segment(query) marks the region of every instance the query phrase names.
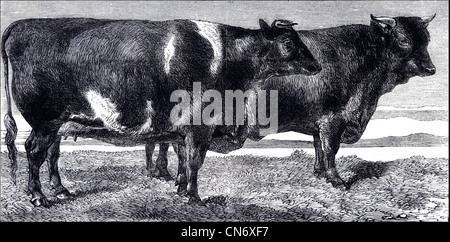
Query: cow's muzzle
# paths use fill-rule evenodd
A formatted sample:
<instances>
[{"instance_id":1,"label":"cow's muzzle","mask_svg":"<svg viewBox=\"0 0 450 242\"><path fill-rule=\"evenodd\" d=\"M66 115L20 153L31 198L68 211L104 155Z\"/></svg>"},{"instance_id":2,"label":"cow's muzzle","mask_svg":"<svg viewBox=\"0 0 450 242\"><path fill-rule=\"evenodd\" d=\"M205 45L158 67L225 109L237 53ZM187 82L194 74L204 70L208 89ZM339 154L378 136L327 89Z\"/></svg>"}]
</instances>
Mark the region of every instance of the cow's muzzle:
<instances>
[{"instance_id":1,"label":"cow's muzzle","mask_svg":"<svg viewBox=\"0 0 450 242\"><path fill-rule=\"evenodd\" d=\"M307 66L303 68L304 73L302 74L311 75L315 75L319 73L320 71L321 73L322 68L319 63L315 63L313 64L307 65Z\"/></svg>"},{"instance_id":2,"label":"cow's muzzle","mask_svg":"<svg viewBox=\"0 0 450 242\"><path fill-rule=\"evenodd\" d=\"M435 74L436 72L436 68L433 66L429 66L431 67L427 67L423 68L423 70L421 74L421 76L430 76Z\"/></svg>"}]
</instances>

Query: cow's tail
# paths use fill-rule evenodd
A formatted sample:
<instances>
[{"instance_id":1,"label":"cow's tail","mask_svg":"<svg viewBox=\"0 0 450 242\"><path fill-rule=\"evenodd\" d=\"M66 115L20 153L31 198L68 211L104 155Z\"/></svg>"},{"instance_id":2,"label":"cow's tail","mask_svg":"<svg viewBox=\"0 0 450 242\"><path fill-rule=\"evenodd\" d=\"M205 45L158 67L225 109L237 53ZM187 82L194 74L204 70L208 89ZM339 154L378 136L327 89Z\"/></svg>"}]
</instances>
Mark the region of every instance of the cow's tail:
<instances>
[{"instance_id":1,"label":"cow's tail","mask_svg":"<svg viewBox=\"0 0 450 242\"><path fill-rule=\"evenodd\" d=\"M16 184L17 157L17 149L15 145L15 141L17 134L17 126L12 114L11 101L11 97L9 83L9 71L8 56L5 47L5 43L9 36L12 27L10 25L5 31L2 37L1 51L4 69L5 92L6 96L7 104L7 112L4 117L4 123L6 130L5 142L7 146L8 151L8 155L11 163L11 178L14 184Z\"/></svg>"}]
</instances>

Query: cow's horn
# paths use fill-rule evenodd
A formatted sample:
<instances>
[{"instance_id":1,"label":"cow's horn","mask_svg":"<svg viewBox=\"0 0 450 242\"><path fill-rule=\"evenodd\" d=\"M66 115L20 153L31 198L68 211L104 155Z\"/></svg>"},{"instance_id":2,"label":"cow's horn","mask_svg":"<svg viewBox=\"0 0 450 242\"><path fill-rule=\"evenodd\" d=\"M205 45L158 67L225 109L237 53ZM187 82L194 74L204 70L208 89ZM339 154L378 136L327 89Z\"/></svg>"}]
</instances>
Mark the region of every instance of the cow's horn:
<instances>
[{"instance_id":1,"label":"cow's horn","mask_svg":"<svg viewBox=\"0 0 450 242\"><path fill-rule=\"evenodd\" d=\"M377 22L380 23L387 25L393 28L394 26L395 28L396 23L395 19L391 18L392 17L380 16L378 17L371 14L371 18L372 20Z\"/></svg>"},{"instance_id":2,"label":"cow's horn","mask_svg":"<svg viewBox=\"0 0 450 242\"><path fill-rule=\"evenodd\" d=\"M423 22L423 23L427 25L429 23L435 18L436 14L435 12L434 14L430 16L424 17L421 18Z\"/></svg>"},{"instance_id":3,"label":"cow's horn","mask_svg":"<svg viewBox=\"0 0 450 242\"><path fill-rule=\"evenodd\" d=\"M292 22L288 20L276 20L272 23L272 27L281 28L289 28L295 25L297 25L297 23Z\"/></svg>"}]
</instances>

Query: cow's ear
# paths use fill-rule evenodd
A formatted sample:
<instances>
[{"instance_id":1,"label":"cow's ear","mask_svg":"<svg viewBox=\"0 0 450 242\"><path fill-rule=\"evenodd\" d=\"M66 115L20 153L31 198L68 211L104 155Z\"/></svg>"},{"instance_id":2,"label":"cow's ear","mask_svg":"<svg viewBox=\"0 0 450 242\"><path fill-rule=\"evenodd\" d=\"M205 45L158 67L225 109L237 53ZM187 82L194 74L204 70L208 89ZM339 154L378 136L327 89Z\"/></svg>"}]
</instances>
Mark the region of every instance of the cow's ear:
<instances>
[{"instance_id":1,"label":"cow's ear","mask_svg":"<svg viewBox=\"0 0 450 242\"><path fill-rule=\"evenodd\" d=\"M421 18L423 23L424 23L424 26L427 27L428 27L428 24L435 18L436 14L436 13L430 16L424 17Z\"/></svg>"},{"instance_id":2,"label":"cow's ear","mask_svg":"<svg viewBox=\"0 0 450 242\"><path fill-rule=\"evenodd\" d=\"M383 16L377 17L371 14L371 25L377 29L378 30L385 34L390 34L393 27L394 28L396 25L396 21L394 18L386 17Z\"/></svg>"},{"instance_id":3,"label":"cow's ear","mask_svg":"<svg viewBox=\"0 0 450 242\"><path fill-rule=\"evenodd\" d=\"M269 40L273 40L275 39L275 35L274 30L264 21L265 20L259 19L259 23L260 25L261 31L264 37Z\"/></svg>"}]
</instances>

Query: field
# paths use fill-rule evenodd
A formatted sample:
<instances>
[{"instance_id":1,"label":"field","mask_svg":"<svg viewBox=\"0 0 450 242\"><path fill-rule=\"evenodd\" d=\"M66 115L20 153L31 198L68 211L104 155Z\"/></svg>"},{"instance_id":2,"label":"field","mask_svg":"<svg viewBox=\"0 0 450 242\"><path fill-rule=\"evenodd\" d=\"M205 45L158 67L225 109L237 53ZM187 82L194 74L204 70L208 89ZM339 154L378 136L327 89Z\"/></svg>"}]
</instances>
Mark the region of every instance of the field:
<instances>
[{"instance_id":1,"label":"field","mask_svg":"<svg viewBox=\"0 0 450 242\"><path fill-rule=\"evenodd\" d=\"M59 165L63 183L74 196L61 202L51 195L46 164L41 167L41 179L44 192L51 201L51 208L33 208L26 191L27 173L27 164L24 152L19 154L18 184L14 186L10 179L7 155L2 152L1 209L1 221L8 221L448 221L448 159L416 157L386 162L369 162L354 156L339 158L337 162L338 169L343 178L353 185L347 192L336 189L322 179L318 179L312 175L314 157L301 151L295 151L291 156L282 158L246 156L208 157L199 173L199 194L207 206L188 205L186 198L176 195L175 183L147 178L145 168L144 151L120 152L78 151L74 152L62 152ZM169 171L172 175L176 174L176 161L174 153L169 153Z\"/></svg>"},{"instance_id":2,"label":"field","mask_svg":"<svg viewBox=\"0 0 450 242\"><path fill-rule=\"evenodd\" d=\"M319 29L351 24L370 24L370 15L383 16L424 16L436 13L436 17L428 28L432 40L427 47L437 71L434 76L411 78L407 85L398 85L393 91L380 98L378 105L384 107L377 110L360 141L355 144L341 146L340 152L354 148L359 156L346 156L337 160L337 167L342 177L352 185L350 190L342 191L313 176L314 157L308 152L313 149L311 139L289 139L285 136L258 142L247 142L243 148L261 156L262 150L272 157L248 155L218 157L208 155L199 175L199 194L207 206L188 205L186 198L177 195L175 183L148 178L145 168L145 154L141 145L137 151L120 150L116 146L103 144L96 140L79 138L76 144L72 138L62 141L59 166L63 183L74 197L61 201L54 197L49 186L47 164L41 167L41 179L43 191L51 201L51 208L33 207L27 190L28 168L23 145L31 128L20 115L16 106L11 106L19 131L16 143L19 150L17 185L12 185L5 144L1 140L1 188L0 221L449 221L448 122L449 52L448 1L247 1L1 1L1 33L14 21L27 18L84 17L104 19L141 19L146 20L197 19L254 29L258 27L258 19L269 21L284 19L296 22L295 30ZM0 117L7 111L5 89L0 87ZM174 177L177 167L175 153L169 152L169 171ZM276 157L282 153L279 149L304 148L286 157ZM0 138L4 141L4 131L0 130ZM6 83L1 74L1 87ZM412 156L411 151L424 156ZM0 118L0 129L5 128ZM289 155L291 150L283 154Z\"/></svg>"}]
</instances>

